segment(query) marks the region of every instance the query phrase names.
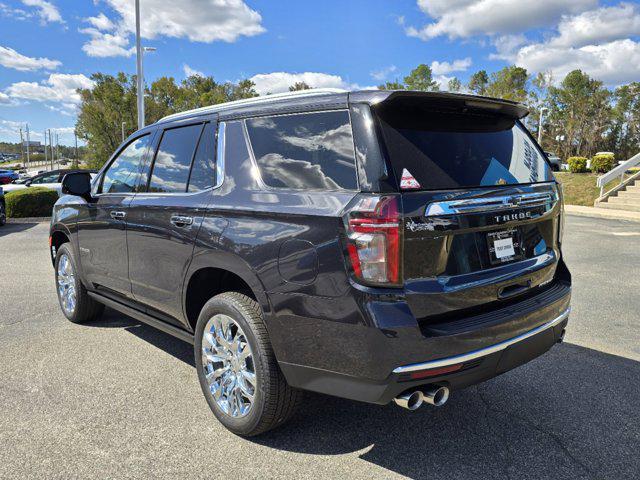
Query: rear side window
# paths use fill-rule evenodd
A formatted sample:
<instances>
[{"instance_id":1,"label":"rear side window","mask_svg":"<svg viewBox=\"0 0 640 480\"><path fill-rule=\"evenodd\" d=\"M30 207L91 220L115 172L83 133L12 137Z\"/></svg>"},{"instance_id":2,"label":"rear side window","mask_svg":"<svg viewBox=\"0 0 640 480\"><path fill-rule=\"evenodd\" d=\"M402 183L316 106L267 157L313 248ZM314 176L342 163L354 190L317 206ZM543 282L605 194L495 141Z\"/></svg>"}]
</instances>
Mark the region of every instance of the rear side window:
<instances>
[{"instance_id":1,"label":"rear side window","mask_svg":"<svg viewBox=\"0 0 640 480\"><path fill-rule=\"evenodd\" d=\"M274 188L337 190L353 190L357 188L357 180L352 131L348 111L333 111L328 112L288 115L247 119L246 124L250 140L262 179L267 186Z\"/></svg>"},{"instance_id":2,"label":"rear side window","mask_svg":"<svg viewBox=\"0 0 640 480\"><path fill-rule=\"evenodd\" d=\"M202 129L202 123L183 127L173 128L164 132L158 148L152 170L148 191L159 193L169 193L186 192L193 157Z\"/></svg>"},{"instance_id":3,"label":"rear side window","mask_svg":"<svg viewBox=\"0 0 640 480\"><path fill-rule=\"evenodd\" d=\"M111 164L106 171L103 178L101 190L102 193L127 193L134 192L139 179L145 154L149 145L150 139L150 135L145 135L131 142L116 158Z\"/></svg>"},{"instance_id":4,"label":"rear side window","mask_svg":"<svg viewBox=\"0 0 640 480\"><path fill-rule=\"evenodd\" d=\"M188 192L197 192L211 188L216 185L215 139L215 128L213 124L207 123L200 139L194 160L188 188Z\"/></svg>"},{"instance_id":5,"label":"rear side window","mask_svg":"<svg viewBox=\"0 0 640 480\"><path fill-rule=\"evenodd\" d=\"M470 187L538 183L552 180L551 170L544 156L531 140L521 125L512 120L487 116L476 116L430 112L422 118L398 115L381 119L384 142L392 165L398 179L408 174L416 179L422 190L452 189Z\"/></svg>"}]
</instances>

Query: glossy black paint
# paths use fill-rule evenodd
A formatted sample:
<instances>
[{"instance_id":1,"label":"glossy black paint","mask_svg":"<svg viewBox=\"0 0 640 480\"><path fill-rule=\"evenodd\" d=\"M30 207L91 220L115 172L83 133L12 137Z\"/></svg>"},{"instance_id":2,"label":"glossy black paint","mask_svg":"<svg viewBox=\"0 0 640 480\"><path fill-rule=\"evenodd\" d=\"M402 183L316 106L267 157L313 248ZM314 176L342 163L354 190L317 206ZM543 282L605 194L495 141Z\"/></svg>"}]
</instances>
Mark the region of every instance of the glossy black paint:
<instances>
[{"instance_id":1,"label":"glossy black paint","mask_svg":"<svg viewBox=\"0 0 640 480\"><path fill-rule=\"evenodd\" d=\"M344 191L302 191L266 188L256 174L242 119L249 117L300 112L343 109L350 112L361 192L398 192L398 182L386 162L370 107L403 95L386 92L361 92L284 100L193 115L159 122L136 134L152 132L156 147L160 130L184 121L224 121L226 150L223 182L219 187L195 194L157 194L144 192L94 195L90 202L74 196L61 197L54 210L51 231L68 239L79 256L82 282L93 294L128 313L138 312L138 319L151 318L190 338L195 323L190 311L192 281L205 271L230 272L245 283L262 308L274 351L288 381L294 386L365 401L385 403L403 390L427 381L403 383L392 371L399 366L460 354L505 340L539 326L568 308L570 295L570 276L564 264L558 237L559 204L548 212L535 212L530 219L495 225L488 214L462 215L430 219L431 227L414 232L407 225L427 222L423 215L427 203L454 196L472 198L515 192L556 191L556 184L402 194L405 281L403 288L375 288L357 284L345 259L344 215L359 193ZM523 232L524 259L495 267L488 265L488 253L481 250L487 232L514 226ZM476 369L428 380L458 388L493 376L517 361L500 365L502 356L492 356ZM543 352L561 333L557 328L534 349L517 353L518 359ZM522 297L499 298L506 288L524 283L528 286ZM448 332L437 326L468 318L470 326ZM470 96L429 94L439 101L467 102ZM519 117L524 109L509 102L498 101L499 107ZM178 227L170 222L175 215L192 217L192 224ZM542 294L555 284L566 287L558 298ZM520 298L529 305L537 298L536 308L519 309ZM112 211L126 211L125 220L111 218ZM480 107L494 101L480 98ZM99 183L104 167L94 182L94 190ZM153 153L149 152L145 162L150 163Z\"/></svg>"}]
</instances>

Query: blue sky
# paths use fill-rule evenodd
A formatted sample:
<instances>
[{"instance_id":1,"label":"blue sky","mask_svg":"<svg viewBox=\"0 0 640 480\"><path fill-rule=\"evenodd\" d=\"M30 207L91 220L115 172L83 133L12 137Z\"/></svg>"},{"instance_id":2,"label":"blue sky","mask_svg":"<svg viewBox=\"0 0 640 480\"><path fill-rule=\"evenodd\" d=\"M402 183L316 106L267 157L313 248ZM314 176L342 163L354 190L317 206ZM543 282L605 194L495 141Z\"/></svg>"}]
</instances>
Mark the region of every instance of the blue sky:
<instances>
[{"instance_id":1,"label":"blue sky","mask_svg":"<svg viewBox=\"0 0 640 480\"><path fill-rule=\"evenodd\" d=\"M640 79L640 6L638 2L585 0L539 0L530 3L519 0L341 0L308 1L266 0L142 0L144 45L156 47L158 51L145 56L145 75L148 82L164 74L181 80L188 71L212 75L219 81L253 78L260 93L281 91L299 79L317 87L363 88L403 77L419 63L430 64L444 88L453 75L465 82L472 73L482 68L492 72L514 62L533 72L551 72L556 82L573 68L581 68L611 86ZM76 87L89 86L92 72L136 72L133 51L133 0L0 0L0 140L17 140L17 128L28 121L37 141L45 128L59 129L62 143L71 143L77 103Z\"/></svg>"}]
</instances>

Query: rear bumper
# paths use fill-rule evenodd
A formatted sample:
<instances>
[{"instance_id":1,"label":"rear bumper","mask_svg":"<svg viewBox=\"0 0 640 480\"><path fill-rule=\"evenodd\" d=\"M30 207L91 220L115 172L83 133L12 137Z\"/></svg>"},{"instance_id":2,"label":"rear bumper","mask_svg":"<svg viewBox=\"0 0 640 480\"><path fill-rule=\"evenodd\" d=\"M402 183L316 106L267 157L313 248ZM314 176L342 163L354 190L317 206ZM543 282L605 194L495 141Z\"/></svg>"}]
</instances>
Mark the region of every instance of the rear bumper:
<instances>
[{"instance_id":1,"label":"rear bumper","mask_svg":"<svg viewBox=\"0 0 640 480\"><path fill-rule=\"evenodd\" d=\"M552 329L560 324L566 324L570 313L571 308L567 308L564 312L555 318L531 330L510 339L500 342L496 344L463 354L435 360L398 367L393 370L393 374L401 374L443 368L461 364L465 364L493 354L497 352L501 352L513 346L517 348L519 343L523 342L532 337L543 334L547 329Z\"/></svg>"},{"instance_id":2,"label":"rear bumper","mask_svg":"<svg viewBox=\"0 0 640 480\"><path fill-rule=\"evenodd\" d=\"M467 353L426 362L396 367L384 381L378 382L319 369L297 365L281 363L281 367L288 381L295 387L359 401L378 404L386 404L405 391L433 384L446 386L453 391L483 382L528 362L548 351L552 346L562 340L568 321L570 309L566 309L562 314L527 332L502 342ZM461 364L470 365L456 372L414 380L410 379L409 373Z\"/></svg>"},{"instance_id":3,"label":"rear bumper","mask_svg":"<svg viewBox=\"0 0 640 480\"><path fill-rule=\"evenodd\" d=\"M403 391L429 384L445 385L454 390L482 382L527 362L547 351L562 338L569 316L571 291L569 275L542 289L540 293L500 309L440 323L420 324L403 298L384 298L368 295L359 298L352 296L334 300L330 305L335 318L312 318L309 314L302 316L279 316L279 335L272 336L277 357L287 381L294 387L371 403L386 404ZM319 300L314 313L326 312L327 300ZM275 311L281 310L275 301Z\"/></svg>"}]
</instances>

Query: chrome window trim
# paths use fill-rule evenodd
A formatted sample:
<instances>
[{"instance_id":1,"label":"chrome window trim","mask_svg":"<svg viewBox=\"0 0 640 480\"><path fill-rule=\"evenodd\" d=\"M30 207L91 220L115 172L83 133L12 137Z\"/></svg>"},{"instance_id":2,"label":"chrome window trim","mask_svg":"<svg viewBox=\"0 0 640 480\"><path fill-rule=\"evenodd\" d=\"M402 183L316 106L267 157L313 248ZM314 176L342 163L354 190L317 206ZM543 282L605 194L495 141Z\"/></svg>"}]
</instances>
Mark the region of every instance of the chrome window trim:
<instances>
[{"instance_id":1,"label":"chrome window trim","mask_svg":"<svg viewBox=\"0 0 640 480\"><path fill-rule=\"evenodd\" d=\"M456 356L394 368L393 373L397 374L439 368L464 363L504 350L509 347L542 332L559 324L569 316L571 308L568 308L557 317L529 331L517 336L494 345Z\"/></svg>"},{"instance_id":2,"label":"chrome window trim","mask_svg":"<svg viewBox=\"0 0 640 480\"><path fill-rule=\"evenodd\" d=\"M216 185L206 189L194 192L133 192L130 194L140 197L174 196L190 196L202 194L213 191L222 187L224 180L225 173L224 162L226 126L226 122L219 122L216 134ZM222 141L222 148L220 148L220 142ZM220 139L222 133L222 140Z\"/></svg>"},{"instance_id":3,"label":"chrome window trim","mask_svg":"<svg viewBox=\"0 0 640 480\"><path fill-rule=\"evenodd\" d=\"M529 193L499 196L441 201L433 202L426 207L424 216L427 217L464 214L499 211L516 208L529 208L543 206L547 206L550 211L558 203L558 196L556 192L536 192Z\"/></svg>"}]
</instances>

